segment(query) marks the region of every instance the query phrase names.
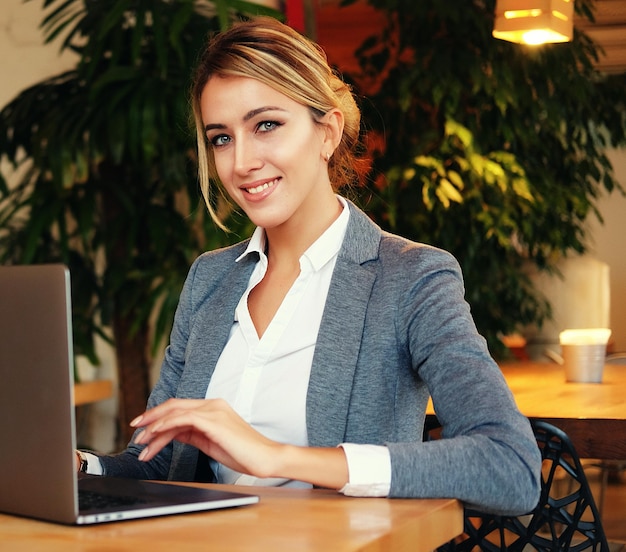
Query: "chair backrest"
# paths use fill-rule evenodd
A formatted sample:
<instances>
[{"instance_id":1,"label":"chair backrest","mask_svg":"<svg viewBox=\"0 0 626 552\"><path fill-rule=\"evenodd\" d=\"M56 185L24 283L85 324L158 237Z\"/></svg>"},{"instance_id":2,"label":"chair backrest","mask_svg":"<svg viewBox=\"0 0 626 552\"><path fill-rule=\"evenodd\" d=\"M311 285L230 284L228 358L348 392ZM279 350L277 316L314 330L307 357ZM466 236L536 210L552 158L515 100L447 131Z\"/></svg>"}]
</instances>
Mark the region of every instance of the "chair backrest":
<instances>
[{"instance_id":1,"label":"chair backrest","mask_svg":"<svg viewBox=\"0 0 626 552\"><path fill-rule=\"evenodd\" d=\"M478 549L489 551L520 551L526 547L541 551L561 551L570 550L576 552L586 550L608 552L609 548L596 505L579 458L568 436L561 429L542 421L531 422L542 454L543 462L540 500L535 508L527 514L519 517L490 515L469 509L465 511L465 534L440 549L448 551L466 551Z\"/></svg>"}]
</instances>

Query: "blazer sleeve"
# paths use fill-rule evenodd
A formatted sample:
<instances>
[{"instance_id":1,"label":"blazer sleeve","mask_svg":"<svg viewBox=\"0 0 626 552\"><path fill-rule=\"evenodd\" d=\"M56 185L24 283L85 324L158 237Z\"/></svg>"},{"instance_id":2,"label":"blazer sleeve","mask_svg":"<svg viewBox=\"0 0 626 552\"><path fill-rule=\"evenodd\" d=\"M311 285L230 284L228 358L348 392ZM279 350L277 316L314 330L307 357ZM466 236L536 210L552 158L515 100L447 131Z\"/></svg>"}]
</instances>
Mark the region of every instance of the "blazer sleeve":
<instances>
[{"instance_id":1,"label":"blazer sleeve","mask_svg":"<svg viewBox=\"0 0 626 552\"><path fill-rule=\"evenodd\" d=\"M528 420L519 411L499 368L489 353L485 340L479 335L464 297L464 286L460 267L451 255L441 250L425 247L416 252L419 258L412 259L421 267L403 292L406 300L401 301L398 313L398 330L409 348L412 367L428 387L438 419L443 427L442 439L418 443L388 443L392 465L391 496L456 497L477 508L502 514L521 514L533 509L539 498L541 461L539 451Z\"/></svg>"}]
</instances>

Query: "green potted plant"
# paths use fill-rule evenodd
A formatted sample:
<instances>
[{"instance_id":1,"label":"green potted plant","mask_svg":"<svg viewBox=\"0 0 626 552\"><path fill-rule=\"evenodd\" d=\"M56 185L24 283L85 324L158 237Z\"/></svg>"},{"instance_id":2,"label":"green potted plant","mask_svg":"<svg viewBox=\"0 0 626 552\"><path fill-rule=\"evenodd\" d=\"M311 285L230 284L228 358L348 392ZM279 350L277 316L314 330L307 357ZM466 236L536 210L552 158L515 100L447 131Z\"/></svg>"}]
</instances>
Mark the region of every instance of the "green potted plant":
<instances>
[{"instance_id":1,"label":"green potted plant","mask_svg":"<svg viewBox=\"0 0 626 552\"><path fill-rule=\"evenodd\" d=\"M152 354L169 330L181 286L191 262L200 252L234 241L245 222L234 217L229 223L234 233L227 235L205 219L195 173L195 135L188 123L188 90L194 61L208 35L230 24L237 16L258 13L280 16L276 11L242 0L101 0L45 0L42 26L47 42L60 41L60 48L77 53L77 67L25 89L0 112L0 152L22 177L10 186L0 175L0 263L63 262L69 266L73 282L75 350L97 363L93 337L100 334L114 343L118 370L121 440L128 439L128 422L144 408L150 385L149 374Z\"/></svg>"},{"instance_id":2,"label":"green potted plant","mask_svg":"<svg viewBox=\"0 0 626 552\"><path fill-rule=\"evenodd\" d=\"M446 248L457 257L464 271L467 295L477 324L496 356L507 354L501 338L528 325L539 325L550 313L550 304L536 291L528 269L553 270L559 256L585 251L586 219L591 213L600 216L594 204L601 190L621 190L606 154L607 148L626 145L626 75L604 75L593 67L601 51L586 35L576 30L573 43L527 47L492 38L495 0L470 1L365 0L380 12L381 32L367 39L355 52L361 68L350 76L367 100L362 103L372 139L373 179L359 194L361 204L383 226L408 237ZM593 18L592 0L576 0L576 11L580 16ZM343 7L357 0L343 0Z\"/></svg>"}]
</instances>

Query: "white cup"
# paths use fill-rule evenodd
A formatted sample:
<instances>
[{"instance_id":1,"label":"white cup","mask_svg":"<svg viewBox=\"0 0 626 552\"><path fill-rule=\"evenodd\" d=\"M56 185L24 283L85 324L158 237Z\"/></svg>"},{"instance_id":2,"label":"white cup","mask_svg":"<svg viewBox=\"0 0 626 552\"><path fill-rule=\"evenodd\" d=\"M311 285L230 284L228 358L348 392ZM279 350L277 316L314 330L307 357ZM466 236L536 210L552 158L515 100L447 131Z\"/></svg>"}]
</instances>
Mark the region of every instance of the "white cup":
<instances>
[{"instance_id":1,"label":"white cup","mask_svg":"<svg viewBox=\"0 0 626 552\"><path fill-rule=\"evenodd\" d=\"M589 328L587 329L568 329L561 332L559 336L566 379L569 382L601 383L602 379L608 341L612 330L605 328Z\"/></svg>"}]
</instances>

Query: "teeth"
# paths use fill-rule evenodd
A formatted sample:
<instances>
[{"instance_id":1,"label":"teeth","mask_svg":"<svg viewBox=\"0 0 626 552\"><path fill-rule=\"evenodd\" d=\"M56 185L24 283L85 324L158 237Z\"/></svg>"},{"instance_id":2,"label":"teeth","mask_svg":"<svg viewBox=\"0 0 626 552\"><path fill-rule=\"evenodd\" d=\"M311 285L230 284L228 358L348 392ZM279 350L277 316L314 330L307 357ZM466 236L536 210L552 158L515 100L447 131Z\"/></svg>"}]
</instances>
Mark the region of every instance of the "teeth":
<instances>
[{"instance_id":1,"label":"teeth","mask_svg":"<svg viewBox=\"0 0 626 552\"><path fill-rule=\"evenodd\" d=\"M273 181L265 183L259 186L252 188L247 188L246 191L251 194L257 194L275 185L277 181L278 180L273 180Z\"/></svg>"}]
</instances>

